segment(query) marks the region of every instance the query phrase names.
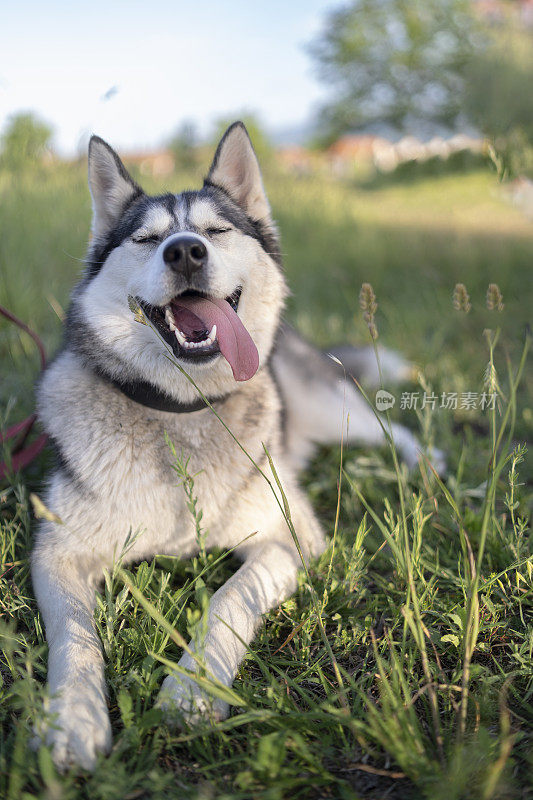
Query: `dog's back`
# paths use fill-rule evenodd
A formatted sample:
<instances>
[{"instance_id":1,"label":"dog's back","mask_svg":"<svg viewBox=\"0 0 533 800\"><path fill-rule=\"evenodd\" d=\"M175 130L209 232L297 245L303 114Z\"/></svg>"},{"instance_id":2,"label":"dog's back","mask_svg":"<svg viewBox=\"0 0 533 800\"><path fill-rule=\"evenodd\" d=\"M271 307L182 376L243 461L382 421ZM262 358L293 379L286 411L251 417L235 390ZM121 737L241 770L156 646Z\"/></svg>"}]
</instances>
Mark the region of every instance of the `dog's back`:
<instances>
[{"instance_id":1,"label":"dog's back","mask_svg":"<svg viewBox=\"0 0 533 800\"><path fill-rule=\"evenodd\" d=\"M379 349L381 377L378 368L374 347L358 348L348 345L330 348L327 353L319 350L304 339L289 325L281 324L272 358L272 369L282 397L284 410L284 439L290 461L297 470L303 468L312 456L317 445L339 443L343 438L346 443L375 446L384 442L383 429L374 412L359 390L355 378L369 391L377 387L382 378L390 385L409 378L413 369L402 357L383 348ZM393 425L395 442L403 458L410 467L415 466L420 448L415 437L403 426Z\"/></svg>"}]
</instances>

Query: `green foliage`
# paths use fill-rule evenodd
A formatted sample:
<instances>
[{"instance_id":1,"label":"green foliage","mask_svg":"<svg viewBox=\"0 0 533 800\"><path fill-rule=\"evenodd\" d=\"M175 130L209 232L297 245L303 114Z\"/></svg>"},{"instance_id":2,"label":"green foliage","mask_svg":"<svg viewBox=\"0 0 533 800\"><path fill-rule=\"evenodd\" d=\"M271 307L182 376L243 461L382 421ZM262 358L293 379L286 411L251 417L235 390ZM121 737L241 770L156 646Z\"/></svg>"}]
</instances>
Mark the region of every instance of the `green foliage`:
<instances>
[{"instance_id":1,"label":"green foliage","mask_svg":"<svg viewBox=\"0 0 533 800\"><path fill-rule=\"evenodd\" d=\"M465 109L473 121L491 138L505 138L518 129L522 131L529 142L533 143L533 104L528 101L533 83L533 31L519 27L518 23L509 22L505 25L493 27L485 35L485 45L478 49L476 57L469 62L465 87Z\"/></svg>"},{"instance_id":2,"label":"green foliage","mask_svg":"<svg viewBox=\"0 0 533 800\"><path fill-rule=\"evenodd\" d=\"M413 159L401 162L392 170L388 172L373 172L366 181L366 186L379 186L392 185L404 182L413 182L423 180L428 178L454 174L463 175L470 171L478 171L490 163L490 157L484 153L476 153L466 150L453 153L445 158L434 156L424 160Z\"/></svg>"},{"instance_id":3,"label":"green foliage","mask_svg":"<svg viewBox=\"0 0 533 800\"><path fill-rule=\"evenodd\" d=\"M531 504L531 457L523 445L533 422L531 370L513 390L529 308L526 291L533 238L528 222L498 197L495 177L486 171L421 178L415 183L368 187L310 177L290 178L271 169L264 177L282 233L288 276L293 292L288 316L309 336L324 347L343 339L367 343L369 335L356 301L362 281L370 280L377 294L380 339L419 363L424 387L429 391L482 391L485 373L501 387L501 415L475 412L395 412L395 418L446 450L451 470L444 485L428 469L406 476L389 451L343 450L341 471L339 447L323 448L304 477L306 489L332 541L326 553L303 575L296 595L269 614L252 645L231 694L232 715L226 722L176 730L167 729L153 703L165 674L176 666L189 634L201 641L207 599L238 567L230 555L208 550L204 557L185 561L166 556L123 569L119 561L102 586L94 619L104 646L114 748L91 775L75 771L58 776L46 747L35 753L29 749L33 723L40 717L46 668L46 645L31 586L28 563L31 540L30 490L39 493L51 457L47 455L0 490L0 797L81 800L249 798L313 800L320 797L455 800L506 800L527 796L531 782L532 645L533 561L529 520ZM45 335L49 352L60 339L59 313L78 274L91 214L84 169L63 166L41 178L0 176L0 300ZM27 337L0 321L1 410L13 396L12 422L33 408L32 387L38 366ZM185 491L200 542L210 547L187 461L177 453L175 491ZM459 280L467 286L472 310L461 315L452 308L452 288ZM487 283L499 283L505 305L501 312L486 309ZM343 691L319 626L319 613L341 677ZM483 337L482 330L499 328L501 340ZM496 448L508 405L511 410ZM468 682L463 687L466 655Z\"/></svg>"},{"instance_id":4,"label":"green foliage","mask_svg":"<svg viewBox=\"0 0 533 800\"><path fill-rule=\"evenodd\" d=\"M464 108L466 115L492 140L498 171L502 177L512 177L522 174L533 176L533 106L529 99L533 82L533 31L529 28L523 28L518 19L511 16L505 23L491 28L484 34L482 47L478 47L468 63L465 76Z\"/></svg>"},{"instance_id":5,"label":"green foliage","mask_svg":"<svg viewBox=\"0 0 533 800\"><path fill-rule=\"evenodd\" d=\"M470 3L465 0L353 0L350 4L330 13L322 32L310 49L318 65L320 76L330 89L332 97L321 113L326 132L335 135L375 122L388 123L401 131L421 121L452 126L461 112L463 70L471 54L476 26Z\"/></svg>"},{"instance_id":6,"label":"green foliage","mask_svg":"<svg viewBox=\"0 0 533 800\"><path fill-rule=\"evenodd\" d=\"M496 166L501 177L533 173L533 105L528 101L533 83L533 31L522 24L511 2L499 22L490 25L482 15L474 13L473 4L467 0L353 0L350 4L330 13L322 33L309 48L318 65L319 74L330 89L331 98L323 109L317 139L324 147L343 133L376 123L389 123L396 131L415 133L437 123L452 129L467 123L476 127L492 141Z\"/></svg>"},{"instance_id":7,"label":"green foliage","mask_svg":"<svg viewBox=\"0 0 533 800\"><path fill-rule=\"evenodd\" d=\"M197 130L194 122L188 120L183 122L168 143L168 147L175 159L176 166L188 169L194 168L197 164L198 160L198 152L199 140Z\"/></svg>"},{"instance_id":8,"label":"green foliage","mask_svg":"<svg viewBox=\"0 0 533 800\"><path fill-rule=\"evenodd\" d=\"M1 137L0 165L10 169L19 169L35 165L43 158L49 147L53 129L46 123L36 118L33 113L26 113L19 113L10 117Z\"/></svg>"},{"instance_id":9,"label":"green foliage","mask_svg":"<svg viewBox=\"0 0 533 800\"><path fill-rule=\"evenodd\" d=\"M205 546L206 532L202 526L203 511L198 505L198 499L195 494L195 475L191 475L189 471L189 465L190 457L182 452L178 454L172 441L166 436L167 444L173 456L173 469L177 475L186 497L186 506L194 521L195 527L196 540L201 561L205 564L206 556L206 550Z\"/></svg>"},{"instance_id":10,"label":"green foliage","mask_svg":"<svg viewBox=\"0 0 533 800\"><path fill-rule=\"evenodd\" d=\"M499 179L502 181L520 176L528 176L533 179L533 144L521 128L515 128L507 135L494 138L489 147L489 155Z\"/></svg>"}]
</instances>

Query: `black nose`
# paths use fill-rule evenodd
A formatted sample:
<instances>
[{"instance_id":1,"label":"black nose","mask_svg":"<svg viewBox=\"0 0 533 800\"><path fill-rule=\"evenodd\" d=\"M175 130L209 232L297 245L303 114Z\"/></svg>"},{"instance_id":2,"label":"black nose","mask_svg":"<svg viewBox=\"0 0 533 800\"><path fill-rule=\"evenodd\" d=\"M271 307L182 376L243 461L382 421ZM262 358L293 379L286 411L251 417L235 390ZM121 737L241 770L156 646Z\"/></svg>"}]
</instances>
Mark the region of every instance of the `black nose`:
<instances>
[{"instance_id":1,"label":"black nose","mask_svg":"<svg viewBox=\"0 0 533 800\"><path fill-rule=\"evenodd\" d=\"M163 252L163 258L166 264L175 272L184 274L189 280L194 273L203 268L207 259L207 250L204 244L198 237L184 234L176 238L167 245Z\"/></svg>"}]
</instances>

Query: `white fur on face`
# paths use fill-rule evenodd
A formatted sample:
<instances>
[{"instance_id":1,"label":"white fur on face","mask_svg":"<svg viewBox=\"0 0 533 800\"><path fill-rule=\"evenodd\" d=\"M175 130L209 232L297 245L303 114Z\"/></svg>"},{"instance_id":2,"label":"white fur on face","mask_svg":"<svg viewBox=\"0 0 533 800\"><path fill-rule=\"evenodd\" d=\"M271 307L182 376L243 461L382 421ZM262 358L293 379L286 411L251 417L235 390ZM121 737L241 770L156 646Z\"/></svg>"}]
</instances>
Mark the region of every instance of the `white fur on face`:
<instances>
[{"instance_id":1,"label":"white fur on face","mask_svg":"<svg viewBox=\"0 0 533 800\"><path fill-rule=\"evenodd\" d=\"M160 205L149 206L141 227L134 232L132 239L148 237L152 235L157 236L164 235L175 223L174 218L167 209Z\"/></svg>"},{"instance_id":2,"label":"white fur on face","mask_svg":"<svg viewBox=\"0 0 533 800\"><path fill-rule=\"evenodd\" d=\"M178 196L176 206L177 223L163 206L152 207L138 230L111 253L100 271L85 288L81 300L84 317L109 350L137 374L175 396L177 392L185 399L194 399L194 391L179 372L168 361L168 351L152 328L136 322L128 306L128 296L139 297L150 305L165 306L175 295L175 277L162 258L167 239L156 247L138 243L133 239L162 232L190 231L199 237L207 248L206 291L214 297L225 298L231 295L237 287L243 287L238 313L259 351L260 365L265 362L271 347L286 292L285 281L278 267L263 250L258 241L236 229L210 237L200 234L211 228L228 228L232 226L218 216L215 205L204 199L195 200L185 218L185 206ZM235 382L229 364L220 357L205 364L196 364L186 361L183 365L203 391L216 395L229 391Z\"/></svg>"}]
</instances>

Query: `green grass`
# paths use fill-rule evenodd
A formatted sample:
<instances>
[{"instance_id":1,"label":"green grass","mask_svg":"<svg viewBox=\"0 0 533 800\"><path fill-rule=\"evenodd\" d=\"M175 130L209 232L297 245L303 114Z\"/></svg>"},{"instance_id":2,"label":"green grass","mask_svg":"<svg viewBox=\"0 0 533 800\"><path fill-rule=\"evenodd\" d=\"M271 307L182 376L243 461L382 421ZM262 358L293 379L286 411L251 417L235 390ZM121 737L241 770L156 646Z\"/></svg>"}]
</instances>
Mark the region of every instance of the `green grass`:
<instances>
[{"instance_id":1,"label":"green grass","mask_svg":"<svg viewBox=\"0 0 533 800\"><path fill-rule=\"evenodd\" d=\"M477 411L394 411L392 416L447 450L451 472L443 486L427 471L409 476L397 470L392 451L343 451L323 448L304 477L305 486L333 542L291 599L270 613L252 645L234 686L241 704L226 722L177 732L163 726L152 705L166 670L161 657L175 663L181 653L177 641L198 626L207 599L237 566L230 556L215 552L188 562L162 557L107 577L95 616L104 646L115 748L93 773L56 774L47 749L30 752L31 726L41 707L46 669L46 646L27 571L32 523L28 493L40 491L52 457L47 453L0 491L1 569L0 797L85 798L344 798L531 798L533 695L533 564L527 519L532 500L530 458L517 447L532 435L531 370L525 370L517 392L509 385L520 361L531 304L530 285L533 233L527 221L501 200L492 174L481 171L374 188L318 178L268 174L267 184L280 228L292 295L287 314L305 334L324 347L343 340L366 343L369 337L357 303L361 282L370 281L377 295L380 341L400 349L420 367L420 384L401 388L411 391L481 392L490 356L484 329L502 330L493 355L501 390L501 415ZM39 331L51 353L61 338L59 317L80 270L91 212L83 168L62 166L35 176L0 175L0 301ZM30 412L38 359L28 338L0 320L0 409L13 421ZM456 282L466 283L473 307L468 315L453 310L451 296ZM499 283L506 304L502 314L485 309L487 283ZM490 458L508 406L511 410L497 456ZM150 601L160 622L153 619L145 601ZM329 646L321 636L318 609ZM176 189L191 181L176 179Z\"/></svg>"}]
</instances>

